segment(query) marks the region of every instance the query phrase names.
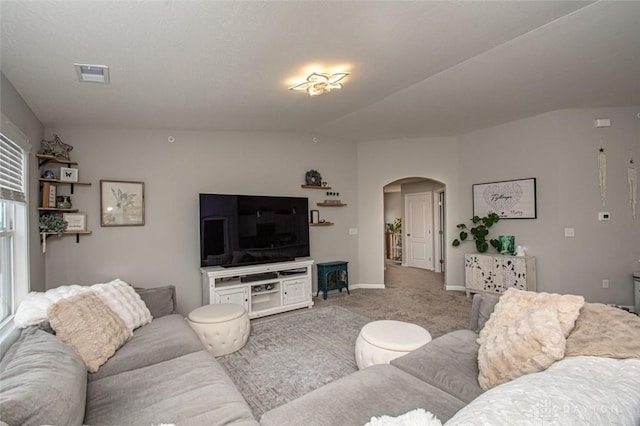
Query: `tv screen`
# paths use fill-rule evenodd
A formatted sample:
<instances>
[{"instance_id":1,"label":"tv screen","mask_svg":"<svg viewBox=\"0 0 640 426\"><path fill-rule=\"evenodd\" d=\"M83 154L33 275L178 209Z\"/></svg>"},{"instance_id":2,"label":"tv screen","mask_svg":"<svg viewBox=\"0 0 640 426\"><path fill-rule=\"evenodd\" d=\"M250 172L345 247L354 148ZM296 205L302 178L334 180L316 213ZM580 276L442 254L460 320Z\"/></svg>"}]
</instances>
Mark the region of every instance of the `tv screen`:
<instances>
[{"instance_id":1,"label":"tv screen","mask_svg":"<svg viewBox=\"0 0 640 426\"><path fill-rule=\"evenodd\" d=\"M201 266L238 266L292 260L298 257L310 256L308 214L308 199L299 197L255 196L247 195L200 194L200 244Z\"/></svg>"}]
</instances>

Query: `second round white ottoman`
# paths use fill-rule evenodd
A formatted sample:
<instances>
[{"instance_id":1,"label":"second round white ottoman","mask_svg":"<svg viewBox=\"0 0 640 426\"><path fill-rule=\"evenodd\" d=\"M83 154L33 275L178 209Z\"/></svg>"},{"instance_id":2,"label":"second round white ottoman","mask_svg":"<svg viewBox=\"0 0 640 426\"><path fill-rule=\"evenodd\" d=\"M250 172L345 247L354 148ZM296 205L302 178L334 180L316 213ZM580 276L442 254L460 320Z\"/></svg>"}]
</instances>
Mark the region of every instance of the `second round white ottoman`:
<instances>
[{"instance_id":1,"label":"second round white ottoman","mask_svg":"<svg viewBox=\"0 0 640 426\"><path fill-rule=\"evenodd\" d=\"M371 321L362 328L356 341L355 350L356 362L359 370L375 364L387 364L392 360L408 353L431 341L432 338L429 332L423 328L415 324L400 321L390 320Z\"/></svg>"},{"instance_id":2,"label":"second round white ottoman","mask_svg":"<svg viewBox=\"0 0 640 426\"><path fill-rule=\"evenodd\" d=\"M188 319L189 324L196 333L208 351L215 356L225 355L236 351L243 347L246 343L248 339L250 331L250 323L247 312L242 306L235 304L209 304L196 309L189 314Z\"/></svg>"}]
</instances>

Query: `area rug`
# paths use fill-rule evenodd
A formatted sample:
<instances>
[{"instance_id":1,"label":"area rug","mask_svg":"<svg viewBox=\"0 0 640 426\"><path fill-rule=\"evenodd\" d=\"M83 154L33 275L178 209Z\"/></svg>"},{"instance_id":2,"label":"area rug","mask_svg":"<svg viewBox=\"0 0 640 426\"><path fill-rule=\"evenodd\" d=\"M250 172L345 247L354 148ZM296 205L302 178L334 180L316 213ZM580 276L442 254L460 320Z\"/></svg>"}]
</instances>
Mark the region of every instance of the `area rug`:
<instances>
[{"instance_id":1,"label":"area rug","mask_svg":"<svg viewBox=\"0 0 640 426\"><path fill-rule=\"evenodd\" d=\"M217 358L226 369L258 419L264 412L284 404L328 383L357 371L354 352L356 339L360 330L370 319L338 306L306 309L289 314L261 320L251 324L251 332L247 345L237 352Z\"/></svg>"}]
</instances>

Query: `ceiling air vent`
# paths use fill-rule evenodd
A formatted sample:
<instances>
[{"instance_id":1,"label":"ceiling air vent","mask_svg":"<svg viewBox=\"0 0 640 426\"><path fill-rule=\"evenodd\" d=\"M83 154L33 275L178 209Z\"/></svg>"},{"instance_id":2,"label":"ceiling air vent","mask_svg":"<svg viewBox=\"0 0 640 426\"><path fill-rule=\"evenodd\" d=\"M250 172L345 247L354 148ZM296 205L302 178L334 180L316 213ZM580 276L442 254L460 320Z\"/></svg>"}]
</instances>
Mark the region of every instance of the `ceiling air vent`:
<instances>
[{"instance_id":1,"label":"ceiling air vent","mask_svg":"<svg viewBox=\"0 0 640 426\"><path fill-rule=\"evenodd\" d=\"M109 84L109 67L104 65L98 65L82 64L74 63L75 70L78 78L80 82L89 82L96 83Z\"/></svg>"}]
</instances>

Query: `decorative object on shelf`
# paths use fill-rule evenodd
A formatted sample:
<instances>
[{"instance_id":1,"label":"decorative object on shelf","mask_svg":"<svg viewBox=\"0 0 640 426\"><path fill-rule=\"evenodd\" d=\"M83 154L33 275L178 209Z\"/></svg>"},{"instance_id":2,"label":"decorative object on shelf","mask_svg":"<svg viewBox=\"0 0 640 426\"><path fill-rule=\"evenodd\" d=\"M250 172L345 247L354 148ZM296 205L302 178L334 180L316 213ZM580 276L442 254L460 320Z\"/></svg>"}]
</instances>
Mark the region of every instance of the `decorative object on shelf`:
<instances>
[{"instance_id":1,"label":"decorative object on shelf","mask_svg":"<svg viewBox=\"0 0 640 426\"><path fill-rule=\"evenodd\" d=\"M39 228L40 232L44 233L51 232L61 235L67 230L68 223L64 220L61 214L53 213L46 213L39 216Z\"/></svg>"},{"instance_id":2,"label":"decorative object on shelf","mask_svg":"<svg viewBox=\"0 0 640 426\"><path fill-rule=\"evenodd\" d=\"M525 247L523 246L517 246L515 255L519 257L523 257L526 256Z\"/></svg>"},{"instance_id":3,"label":"decorative object on shelf","mask_svg":"<svg viewBox=\"0 0 640 426\"><path fill-rule=\"evenodd\" d=\"M80 213L63 213L62 218L68 223L66 231L75 231L82 232L87 230L87 215Z\"/></svg>"},{"instance_id":4,"label":"decorative object on shelf","mask_svg":"<svg viewBox=\"0 0 640 426\"><path fill-rule=\"evenodd\" d=\"M457 225L457 228L460 229L459 239L454 239L452 245L456 247L460 245L461 241L465 241L470 233L473 237L477 249L479 253L483 253L487 251L490 245L499 250L501 246L499 239L490 239L487 243L487 238L491 227L501 219L496 213L492 213L484 217L474 216L471 220L475 226L469 229L467 228L466 224L462 223Z\"/></svg>"},{"instance_id":5,"label":"decorative object on shelf","mask_svg":"<svg viewBox=\"0 0 640 426\"><path fill-rule=\"evenodd\" d=\"M481 217L494 213L503 219L534 219L537 217L536 200L536 178L524 179L494 182L473 185L473 215Z\"/></svg>"},{"instance_id":6,"label":"decorative object on shelf","mask_svg":"<svg viewBox=\"0 0 640 426\"><path fill-rule=\"evenodd\" d=\"M101 226L105 227L112 226L144 226L144 182L139 182L100 180L100 191L101 203L100 207L101 217Z\"/></svg>"},{"instance_id":7,"label":"decorative object on shelf","mask_svg":"<svg viewBox=\"0 0 640 426\"><path fill-rule=\"evenodd\" d=\"M56 202L55 204L56 208L61 209L71 209L72 205L70 198L70 196L64 195L60 196L56 196Z\"/></svg>"},{"instance_id":8,"label":"decorative object on shelf","mask_svg":"<svg viewBox=\"0 0 640 426\"><path fill-rule=\"evenodd\" d=\"M305 82L289 87L289 90L300 91L306 91L309 96L315 96L330 92L335 89L339 89L344 86L339 82L351 73L346 72L342 72L330 74L331 73L316 73L314 72L307 77Z\"/></svg>"},{"instance_id":9,"label":"decorative object on shelf","mask_svg":"<svg viewBox=\"0 0 640 426\"><path fill-rule=\"evenodd\" d=\"M324 204L337 205L342 205L341 200L337 199L326 199L328 200L324 200Z\"/></svg>"},{"instance_id":10,"label":"decorative object on shelf","mask_svg":"<svg viewBox=\"0 0 640 426\"><path fill-rule=\"evenodd\" d=\"M322 183L322 187L328 187L328 182L324 181Z\"/></svg>"},{"instance_id":11,"label":"decorative object on shelf","mask_svg":"<svg viewBox=\"0 0 640 426\"><path fill-rule=\"evenodd\" d=\"M61 141L57 134L53 134L53 140L49 141L42 139L41 144L42 150L41 155L50 155L62 160L70 160L69 153L74 147Z\"/></svg>"},{"instance_id":12,"label":"decorative object on shelf","mask_svg":"<svg viewBox=\"0 0 640 426\"><path fill-rule=\"evenodd\" d=\"M315 170L310 170L306 172L305 177L305 181L306 185L312 186L316 186L321 187L322 180L321 176L319 172Z\"/></svg>"},{"instance_id":13,"label":"decorative object on shelf","mask_svg":"<svg viewBox=\"0 0 640 426\"><path fill-rule=\"evenodd\" d=\"M513 236L506 236L502 235L498 237L500 244L500 253L503 254L508 254L513 255L515 252L515 237Z\"/></svg>"},{"instance_id":14,"label":"decorative object on shelf","mask_svg":"<svg viewBox=\"0 0 640 426\"><path fill-rule=\"evenodd\" d=\"M78 169L74 168L61 167L60 170L60 181L67 182L77 182L78 180Z\"/></svg>"},{"instance_id":15,"label":"decorative object on shelf","mask_svg":"<svg viewBox=\"0 0 640 426\"><path fill-rule=\"evenodd\" d=\"M42 174L41 178L42 177L44 179L55 179L55 175L53 171L51 170L45 170Z\"/></svg>"},{"instance_id":16,"label":"decorative object on shelf","mask_svg":"<svg viewBox=\"0 0 640 426\"><path fill-rule=\"evenodd\" d=\"M637 169L634 164L634 159L630 152L630 157L628 161L628 168L627 172L628 182L628 192L631 211L633 219L637 218L636 217L637 193Z\"/></svg>"},{"instance_id":17,"label":"decorative object on shelf","mask_svg":"<svg viewBox=\"0 0 640 426\"><path fill-rule=\"evenodd\" d=\"M318 223L320 222L319 215L319 210L310 210L310 222L313 223Z\"/></svg>"},{"instance_id":18,"label":"decorative object on shelf","mask_svg":"<svg viewBox=\"0 0 640 426\"><path fill-rule=\"evenodd\" d=\"M48 182L44 182L42 186L42 208L56 208L56 204L57 186Z\"/></svg>"}]
</instances>

